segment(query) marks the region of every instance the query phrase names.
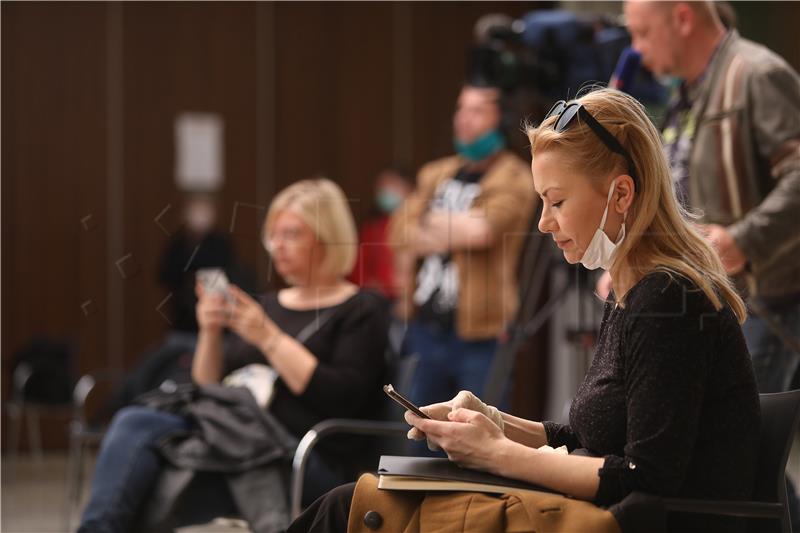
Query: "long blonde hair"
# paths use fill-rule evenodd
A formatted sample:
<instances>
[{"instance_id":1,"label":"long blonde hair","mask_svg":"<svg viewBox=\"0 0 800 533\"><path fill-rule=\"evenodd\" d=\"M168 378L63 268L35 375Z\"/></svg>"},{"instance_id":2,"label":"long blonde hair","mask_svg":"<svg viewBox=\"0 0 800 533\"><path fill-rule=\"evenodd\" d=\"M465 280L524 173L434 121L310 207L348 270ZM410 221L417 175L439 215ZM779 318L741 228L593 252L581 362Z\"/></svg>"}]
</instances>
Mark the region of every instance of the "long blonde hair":
<instances>
[{"instance_id":1,"label":"long blonde hair","mask_svg":"<svg viewBox=\"0 0 800 533\"><path fill-rule=\"evenodd\" d=\"M655 270L686 277L699 287L719 311L723 307L722 299L728 303L741 323L746 319L746 308L725 271L718 255L690 221L695 216L682 209L676 198L670 173L659 134L640 103L627 94L611 89L600 89L588 93L577 99L629 152L636 169L628 169L624 158L608 149L605 145L577 115L575 123L559 134L553 128L556 117L545 120L539 127L527 129L532 154L556 149L566 159L569 166L593 178L593 185L599 189L603 184L600 177L636 172L636 190L627 218L626 237L617 249L611 271L613 276L623 262L637 280Z\"/></svg>"}]
</instances>

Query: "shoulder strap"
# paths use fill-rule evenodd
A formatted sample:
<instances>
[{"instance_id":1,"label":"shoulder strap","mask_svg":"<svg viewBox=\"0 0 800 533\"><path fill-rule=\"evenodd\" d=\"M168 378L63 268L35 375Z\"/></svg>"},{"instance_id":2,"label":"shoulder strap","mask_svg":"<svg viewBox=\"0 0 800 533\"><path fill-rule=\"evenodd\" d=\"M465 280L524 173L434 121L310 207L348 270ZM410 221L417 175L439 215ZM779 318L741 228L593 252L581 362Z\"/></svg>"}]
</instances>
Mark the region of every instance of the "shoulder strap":
<instances>
[{"instance_id":1,"label":"shoulder strap","mask_svg":"<svg viewBox=\"0 0 800 533\"><path fill-rule=\"evenodd\" d=\"M299 332L295 338L296 341L303 344L329 321L337 311L340 306L334 306L336 307L329 308L319 313Z\"/></svg>"}]
</instances>

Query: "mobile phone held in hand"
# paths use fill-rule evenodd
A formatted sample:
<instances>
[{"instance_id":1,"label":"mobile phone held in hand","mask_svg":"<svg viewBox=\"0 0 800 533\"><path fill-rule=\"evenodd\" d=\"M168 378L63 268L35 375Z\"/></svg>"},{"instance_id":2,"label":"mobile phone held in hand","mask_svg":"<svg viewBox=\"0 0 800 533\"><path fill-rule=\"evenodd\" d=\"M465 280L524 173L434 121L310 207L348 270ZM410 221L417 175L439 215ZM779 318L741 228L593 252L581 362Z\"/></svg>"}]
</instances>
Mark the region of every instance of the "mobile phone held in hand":
<instances>
[{"instance_id":1,"label":"mobile phone held in hand","mask_svg":"<svg viewBox=\"0 0 800 533\"><path fill-rule=\"evenodd\" d=\"M423 412L409 400L396 391L391 384L388 384L383 387L384 392L392 399L406 409L423 418L429 419L432 418Z\"/></svg>"},{"instance_id":2,"label":"mobile phone held in hand","mask_svg":"<svg viewBox=\"0 0 800 533\"><path fill-rule=\"evenodd\" d=\"M227 297L229 282L224 270L220 268L204 268L197 270L196 277L203 287L203 288L206 293L216 293L224 295Z\"/></svg>"}]
</instances>

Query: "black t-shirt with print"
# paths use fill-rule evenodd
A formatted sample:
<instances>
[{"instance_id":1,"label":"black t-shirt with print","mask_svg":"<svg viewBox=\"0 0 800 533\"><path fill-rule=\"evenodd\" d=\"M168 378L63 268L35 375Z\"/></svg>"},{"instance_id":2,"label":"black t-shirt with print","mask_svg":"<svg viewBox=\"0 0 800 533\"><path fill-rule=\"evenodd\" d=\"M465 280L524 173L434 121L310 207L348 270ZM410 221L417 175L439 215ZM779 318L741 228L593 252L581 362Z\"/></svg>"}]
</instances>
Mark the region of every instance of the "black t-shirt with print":
<instances>
[{"instance_id":1,"label":"black t-shirt with print","mask_svg":"<svg viewBox=\"0 0 800 533\"><path fill-rule=\"evenodd\" d=\"M458 302L458 273L450 253L444 254L432 254L424 258L417 275L414 297L414 302L418 309L416 316L419 321L439 325L442 329L450 330L454 329L455 315ZM426 213L441 212L463 212L468 210L480 192L480 182L484 172L469 172L461 168L453 178L446 180L439 184L431 200ZM425 221L424 216L420 224L424 230Z\"/></svg>"}]
</instances>

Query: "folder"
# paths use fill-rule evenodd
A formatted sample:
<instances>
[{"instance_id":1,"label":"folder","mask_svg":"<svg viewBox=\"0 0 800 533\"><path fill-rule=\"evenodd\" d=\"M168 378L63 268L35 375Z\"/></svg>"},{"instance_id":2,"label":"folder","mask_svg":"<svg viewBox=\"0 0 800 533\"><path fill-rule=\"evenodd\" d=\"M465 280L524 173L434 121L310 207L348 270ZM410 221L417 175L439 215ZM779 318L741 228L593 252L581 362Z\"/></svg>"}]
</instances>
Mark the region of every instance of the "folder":
<instances>
[{"instance_id":1,"label":"folder","mask_svg":"<svg viewBox=\"0 0 800 533\"><path fill-rule=\"evenodd\" d=\"M378 471L379 479L377 488L389 490L461 491L497 493L515 492L519 490L532 490L542 492L554 492L545 488L518 480L503 477L472 469L461 467L445 458L412 457L398 456L381 456Z\"/></svg>"}]
</instances>

